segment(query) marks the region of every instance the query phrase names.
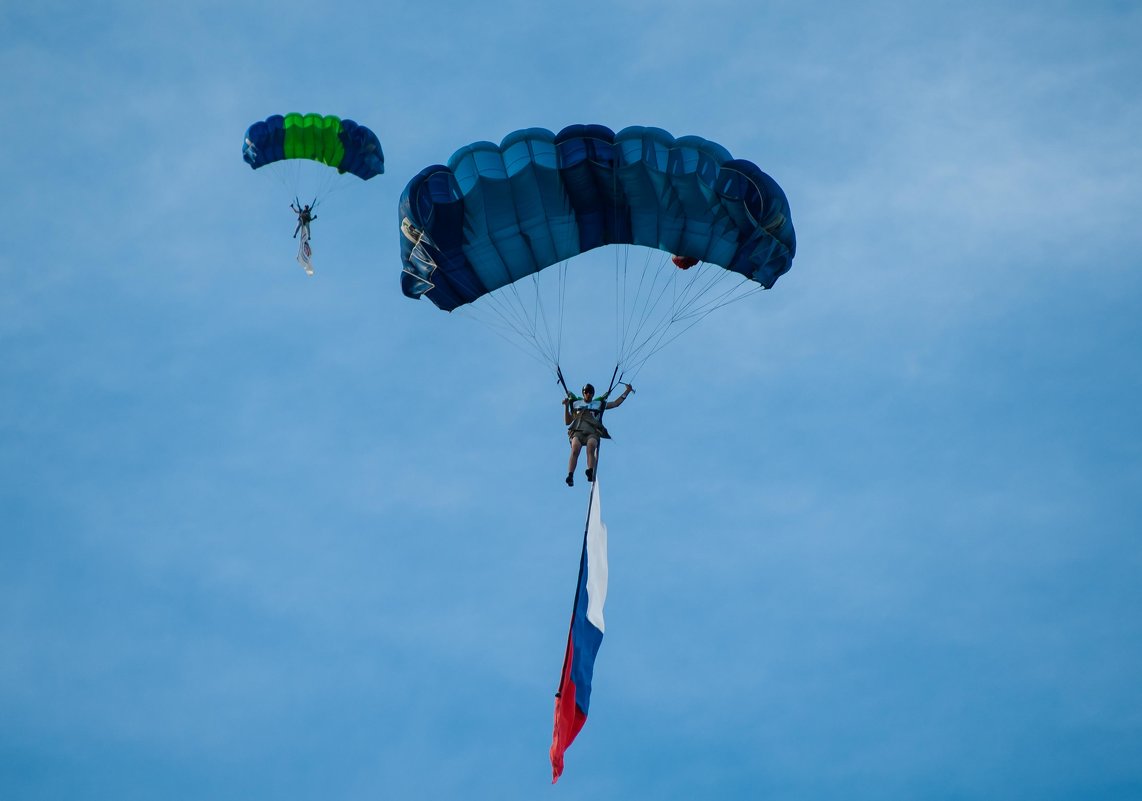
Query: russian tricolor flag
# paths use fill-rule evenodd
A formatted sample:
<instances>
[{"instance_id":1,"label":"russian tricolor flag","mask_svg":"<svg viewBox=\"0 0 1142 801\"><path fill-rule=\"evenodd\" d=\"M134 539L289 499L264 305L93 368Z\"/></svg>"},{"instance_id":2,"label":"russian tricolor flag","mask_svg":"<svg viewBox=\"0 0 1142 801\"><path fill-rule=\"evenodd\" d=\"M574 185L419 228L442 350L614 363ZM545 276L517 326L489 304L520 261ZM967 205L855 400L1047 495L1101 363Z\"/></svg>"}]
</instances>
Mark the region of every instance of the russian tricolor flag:
<instances>
[{"instance_id":1,"label":"russian tricolor flag","mask_svg":"<svg viewBox=\"0 0 1142 801\"><path fill-rule=\"evenodd\" d=\"M561 679L555 702L553 739L550 751L554 784L564 770L564 753L585 724L589 705L594 662L604 633L603 608L607 590L608 571L607 560L607 530L601 519L598 480L592 484L577 588Z\"/></svg>"}]
</instances>

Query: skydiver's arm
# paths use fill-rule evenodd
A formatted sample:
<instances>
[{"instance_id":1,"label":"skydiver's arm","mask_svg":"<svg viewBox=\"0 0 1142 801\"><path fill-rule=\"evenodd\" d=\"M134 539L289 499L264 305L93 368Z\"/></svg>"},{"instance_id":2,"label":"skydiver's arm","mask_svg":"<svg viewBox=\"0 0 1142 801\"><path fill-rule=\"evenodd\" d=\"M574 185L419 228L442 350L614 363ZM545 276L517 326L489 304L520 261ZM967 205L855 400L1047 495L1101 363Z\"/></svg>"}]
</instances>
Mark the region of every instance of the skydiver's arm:
<instances>
[{"instance_id":1,"label":"skydiver's arm","mask_svg":"<svg viewBox=\"0 0 1142 801\"><path fill-rule=\"evenodd\" d=\"M571 411L571 406L572 398L569 396L563 399L564 409L565 425L570 425L573 419Z\"/></svg>"},{"instance_id":2,"label":"skydiver's arm","mask_svg":"<svg viewBox=\"0 0 1142 801\"><path fill-rule=\"evenodd\" d=\"M614 408L622 404L625 399L634 389L628 383L623 393L617 400L607 403L605 408L608 409Z\"/></svg>"}]
</instances>

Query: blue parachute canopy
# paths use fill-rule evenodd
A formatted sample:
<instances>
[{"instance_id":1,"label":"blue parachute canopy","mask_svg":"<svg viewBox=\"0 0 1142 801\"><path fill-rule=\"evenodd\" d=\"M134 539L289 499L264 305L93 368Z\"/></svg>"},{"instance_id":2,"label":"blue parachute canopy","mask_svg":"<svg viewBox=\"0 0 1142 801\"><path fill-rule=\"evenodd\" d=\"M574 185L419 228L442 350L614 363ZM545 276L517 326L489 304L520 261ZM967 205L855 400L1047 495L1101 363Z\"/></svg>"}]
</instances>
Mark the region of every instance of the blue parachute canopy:
<instances>
[{"instance_id":1,"label":"blue parachute canopy","mask_svg":"<svg viewBox=\"0 0 1142 801\"><path fill-rule=\"evenodd\" d=\"M412 299L424 295L448 312L501 287L591 249L610 244L640 245L718 265L769 287L790 268L797 247L788 202L780 186L751 162L734 158L721 145L693 136L677 138L658 128L628 127L617 134L602 125L573 125L556 134L540 127L511 132L499 145L481 141L457 150L447 165L431 165L415 176L404 190L399 207L402 235L402 291Z\"/></svg>"}]
</instances>

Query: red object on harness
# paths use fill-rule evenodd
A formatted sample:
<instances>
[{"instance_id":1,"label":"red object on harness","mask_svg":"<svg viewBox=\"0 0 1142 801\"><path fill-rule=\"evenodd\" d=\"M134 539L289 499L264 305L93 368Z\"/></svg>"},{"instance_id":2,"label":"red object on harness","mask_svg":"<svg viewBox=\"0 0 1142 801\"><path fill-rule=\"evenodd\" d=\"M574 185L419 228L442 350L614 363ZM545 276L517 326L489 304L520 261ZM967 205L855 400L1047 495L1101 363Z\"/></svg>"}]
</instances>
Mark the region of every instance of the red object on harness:
<instances>
[{"instance_id":1,"label":"red object on harness","mask_svg":"<svg viewBox=\"0 0 1142 801\"><path fill-rule=\"evenodd\" d=\"M685 270L695 265L699 262L699 259L690 257L674 255L676 256L672 256L672 262L680 269Z\"/></svg>"}]
</instances>

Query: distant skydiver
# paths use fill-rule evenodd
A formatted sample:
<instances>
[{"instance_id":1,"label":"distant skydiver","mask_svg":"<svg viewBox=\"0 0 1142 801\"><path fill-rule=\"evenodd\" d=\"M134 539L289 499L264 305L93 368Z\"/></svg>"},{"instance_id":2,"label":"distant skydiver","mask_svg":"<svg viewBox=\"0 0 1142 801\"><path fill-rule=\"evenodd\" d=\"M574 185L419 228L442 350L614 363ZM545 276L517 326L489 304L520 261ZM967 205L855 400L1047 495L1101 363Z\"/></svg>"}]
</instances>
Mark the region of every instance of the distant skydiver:
<instances>
[{"instance_id":1,"label":"distant skydiver","mask_svg":"<svg viewBox=\"0 0 1142 801\"><path fill-rule=\"evenodd\" d=\"M570 487L574 485L574 474L582 445L587 445L587 467L585 473L588 482L594 482L597 470L599 439L611 437L602 423L602 416L604 411L621 405L627 396L634 391L630 384L626 384L625 390L617 400L608 402L607 397L609 390L602 398L594 399L594 386L589 383L582 387L582 398L577 398L570 393L563 399L564 411L564 422L568 427L567 431L571 446L566 484Z\"/></svg>"},{"instance_id":2,"label":"distant skydiver","mask_svg":"<svg viewBox=\"0 0 1142 801\"><path fill-rule=\"evenodd\" d=\"M293 237L297 238L299 232L304 228L308 235L310 223L316 219L317 215L312 213L311 205L307 204L299 208L298 203L295 198L295 203L291 203L290 208L298 215L298 220Z\"/></svg>"}]
</instances>

